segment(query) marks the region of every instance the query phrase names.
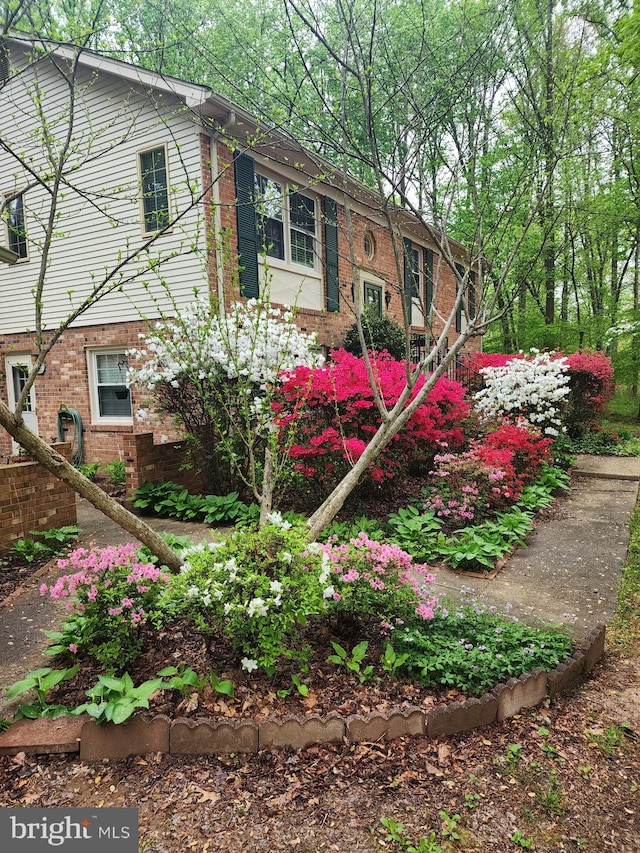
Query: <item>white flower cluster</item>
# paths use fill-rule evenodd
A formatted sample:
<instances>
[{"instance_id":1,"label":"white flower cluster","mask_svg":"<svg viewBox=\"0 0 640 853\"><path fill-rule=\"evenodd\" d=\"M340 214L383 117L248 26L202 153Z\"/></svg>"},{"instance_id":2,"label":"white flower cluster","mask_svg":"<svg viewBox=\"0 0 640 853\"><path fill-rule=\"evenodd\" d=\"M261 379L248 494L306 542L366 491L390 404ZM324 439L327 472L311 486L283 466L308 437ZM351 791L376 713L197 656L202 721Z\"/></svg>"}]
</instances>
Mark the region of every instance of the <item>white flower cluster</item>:
<instances>
[{"instance_id":1,"label":"white flower cluster","mask_svg":"<svg viewBox=\"0 0 640 853\"><path fill-rule=\"evenodd\" d=\"M283 530L288 530L292 528L292 523L282 518L282 514L278 511L271 511L266 517L266 522L272 525L279 527Z\"/></svg>"},{"instance_id":2,"label":"white flower cluster","mask_svg":"<svg viewBox=\"0 0 640 853\"><path fill-rule=\"evenodd\" d=\"M561 415L562 401L570 391L567 360L554 354L533 349L530 357L513 359L503 367L488 367L481 370L485 378L485 387L474 395L475 407L487 417L503 416L510 420L523 420L550 436L556 436L562 429Z\"/></svg>"},{"instance_id":3,"label":"white flower cluster","mask_svg":"<svg viewBox=\"0 0 640 853\"><path fill-rule=\"evenodd\" d=\"M321 571L318 579L321 586L324 587L323 592L323 599L331 599L335 597L336 593L334 586L330 584L325 586L330 579L332 570L331 563L329 556L326 552L322 552L321 563ZM311 550L310 545L308 550Z\"/></svg>"},{"instance_id":4,"label":"white flower cluster","mask_svg":"<svg viewBox=\"0 0 640 853\"><path fill-rule=\"evenodd\" d=\"M303 364L312 367L322 365L322 356L317 352L315 336L300 332L295 325L293 313L272 308L269 303L255 299L234 303L227 314L213 313L208 297L203 295L180 312L175 320L157 324L155 329L141 336L145 348L129 351L129 356L143 362L139 368L129 368L129 382L152 390L163 381L177 387L184 378L202 382L208 380L242 380L253 387L254 405L260 407L261 393L280 376Z\"/></svg>"},{"instance_id":5,"label":"white flower cluster","mask_svg":"<svg viewBox=\"0 0 640 853\"><path fill-rule=\"evenodd\" d=\"M640 330L640 323L637 321L621 321L618 325L610 327L604 335L604 342L608 345L619 338L629 335L637 335Z\"/></svg>"},{"instance_id":6,"label":"white flower cluster","mask_svg":"<svg viewBox=\"0 0 640 853\"><path fill-rule=\"evenodd\" d=\"M189 562L189 557L209 552L214 552L226 546L224 542L201 543L183 550L181 556L184 562L180 569L181 574L188 577L192 584L186 588L185 597L208 607L227 598L229 593L229 586L235 583L241 571L234 557L213 564L207 576L201 576ZM269 594L266 598L255 596L240 603L226 601L222 604L224 615L228 616L232 613L245 613L247 618L266 617L271 608L282 608L284 587L281 581L271 580L269 584ZM326 552L322 552L318 582L323 589L323 599L335 598L335 587L329 583L332 571L330 558ZM272 524L280 520L282 529L289 529L292 524L283 520L280 513L274 512L269 519ZM293 555L287 551L283 551L278 555L281 562L288 565L293 562ZM306 548L309 553L318 554L322 551L317 543L313 543Z\"/></svg>"}]
</instances>

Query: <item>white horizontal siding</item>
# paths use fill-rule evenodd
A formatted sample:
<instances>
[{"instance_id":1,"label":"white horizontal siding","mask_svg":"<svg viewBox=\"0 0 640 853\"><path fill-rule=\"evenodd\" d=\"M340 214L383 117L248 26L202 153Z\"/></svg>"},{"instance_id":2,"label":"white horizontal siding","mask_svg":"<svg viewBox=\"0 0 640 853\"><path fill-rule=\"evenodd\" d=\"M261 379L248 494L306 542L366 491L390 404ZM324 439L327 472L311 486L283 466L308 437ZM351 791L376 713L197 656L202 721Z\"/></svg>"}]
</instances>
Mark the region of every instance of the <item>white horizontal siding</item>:
<instances>
[{"instance_id":1,"label":"white horizontal siding","mask_svg":"<svg viewBox=\"0 0 640 853\"><path fill-rule=\"evenodd\" d=\"M148 254L129 263L113 282L123 288L105 296L73 324L77 326L157 315L172 308L159 279L163 278L179 306L191 300L194 287L206 288L203 205L190 206L201 190L198 126L180 104L167 98L155 100L111 77L84 74L74 92L75 123L66 173L68 184L62 189L56 219L56 236L50 250L43 301L46 327L57 326L123 258L141 247L145 240L141 231L137 159L138 151L164 143L168 146L172 215L188 211L171 232L160 237ZM60 152L68 128L69 96L62 80L46 61L37 66L37 83L28 71L0 90L0 132L9 147L19 153L39 175L47 168L38 109L48 118L52 149ZM20 332L34 327L34 292L40 268L40 249L50 211L50 194L38 186L25 195L30 261L10 267L0 263L0 333ZM27 172L4 151L0 151L0 193L24 187L29 179ZM160 264L151 272L149 262Z\"/></svg>"}]
</instances>

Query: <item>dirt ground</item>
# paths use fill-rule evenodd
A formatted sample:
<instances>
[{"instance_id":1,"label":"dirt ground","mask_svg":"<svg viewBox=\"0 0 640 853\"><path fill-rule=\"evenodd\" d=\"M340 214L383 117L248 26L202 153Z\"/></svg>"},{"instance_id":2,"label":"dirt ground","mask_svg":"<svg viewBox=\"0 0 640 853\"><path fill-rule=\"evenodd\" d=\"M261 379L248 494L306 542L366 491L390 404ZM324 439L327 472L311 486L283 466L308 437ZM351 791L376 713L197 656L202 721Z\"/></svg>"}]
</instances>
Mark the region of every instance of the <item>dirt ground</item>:
<instances>
[{"instance_id":1,"label":"dirt ground","mask_svg":"<svg viewBox=\"0 0 640 853\"><path fill-rule=\"evenodd\" d=\"M263 752L255 756L202 757L191 759L154 755L89 766L67 757L0 757L0 806L138 807L140 819L140 850L149 853L269 851L365 851L404 850L435 832L434 841L445 851L598 851L609 849L621 853L636 853L640 848L640 704L638 700L640 661L608 654L578 694L475 732L436 741L412 739L329 748L317 747L301 752ZM390 841L380 818L392 818L405 826L396 832L403 844ZM419 851L437 853L439 848L425 844Z\"/></svg>"}]
</instances>

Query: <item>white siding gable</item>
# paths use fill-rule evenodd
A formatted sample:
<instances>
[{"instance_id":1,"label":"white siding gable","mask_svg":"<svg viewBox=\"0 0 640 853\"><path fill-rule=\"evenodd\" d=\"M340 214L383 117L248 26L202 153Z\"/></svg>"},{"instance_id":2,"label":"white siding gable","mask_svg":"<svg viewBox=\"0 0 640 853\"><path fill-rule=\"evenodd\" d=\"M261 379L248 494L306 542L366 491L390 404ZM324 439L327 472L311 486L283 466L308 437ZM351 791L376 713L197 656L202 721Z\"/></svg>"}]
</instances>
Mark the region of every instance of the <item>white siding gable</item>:
<instances>
[{"instance_id":1,"label":"white siding gable","mask_svg":"<svg viewBox=\"0 0 640 853\"><path fill-rule=\"evenodd\" d=\"M3 147L0 151L0 194L26 189L24 202L30 258L10 267L0 263L0 334L15 333L35 328L35 291L40 273L45 229L51 215L55 217L56 235L49 249L42 302L45 326L52 329L83 304L111 271L114 290L75 320L73 326L157 317L161 311L173 313L172 302L180 306L193 299L193 287L207 288L203 204L196 201L202 192L198 120L177 98L143 89L104 73L81 69L72 88L46 57L14 77L0 90L0 134L7 147L19 155L13 158ZM144 246L138 165L138 152L166 144L170 185L171 215L180 217L170 232L159 237L149 251L118 268L119 263ZM65 151L66 163L56 209L51 209L51 167L48 156L54 159ZM0 224L0 244L6 245L6 229ZM34 182L33 175L45 177L44 185ZM170 291L170 299L160 281L164 279ZM70 67L57 61L67 74Z\"/></svg>"}]
</instances>

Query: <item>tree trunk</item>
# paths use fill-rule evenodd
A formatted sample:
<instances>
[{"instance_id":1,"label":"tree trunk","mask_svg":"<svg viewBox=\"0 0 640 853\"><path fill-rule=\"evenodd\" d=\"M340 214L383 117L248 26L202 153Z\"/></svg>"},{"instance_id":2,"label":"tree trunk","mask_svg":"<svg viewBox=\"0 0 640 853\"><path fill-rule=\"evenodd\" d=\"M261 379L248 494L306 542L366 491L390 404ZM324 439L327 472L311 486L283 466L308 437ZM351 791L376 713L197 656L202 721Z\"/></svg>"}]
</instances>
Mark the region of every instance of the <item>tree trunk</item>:
<instances>
[{"instance_id":1,"label":"tree trunk","mask_svg":"<svg viewBox=\"0 0 640 853\"><path fill-rule=\"evenodd\" d=\"M272 512L273 495L275 484L273 457L271 446L268 443L265 448L264 465L262 489L260 500L260 511L259 526L262 527L267 523L267 516Z\"/></svg>"},{"instance_id":2,"label":"tree trunk","mask_svg":"<svg viewBox=\"0 0 640 853\"><path fill-rule=\"evenodd\" d=\"M340 510L370 464L384 448L402 426L408 418L401 418L383 422L376 433L352 468L344 477L318 509L313 514L308 521L310 541L314 541ZM400 419L402 424L398 426Z\"/></svg>"},{"instance_id":3,"label":"tree trunk","mask_svg":"<svg viewBox=\"0 0 640 853\"><path fill-rule=\"evenodd\" d=\"M67 484L82 497L86 498L90 503L145 545L172 571L178 571L182 562L178 556L154 530L100 489L97 485L86 478L62 456L24 425L21 419L14 415L4 403L0 402L0 425L38 462L55 476Z\"/></svg>"}]
</instances>

